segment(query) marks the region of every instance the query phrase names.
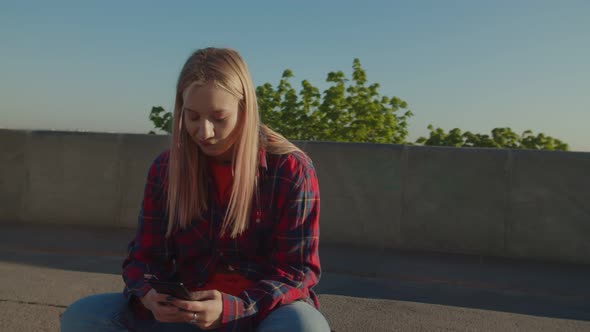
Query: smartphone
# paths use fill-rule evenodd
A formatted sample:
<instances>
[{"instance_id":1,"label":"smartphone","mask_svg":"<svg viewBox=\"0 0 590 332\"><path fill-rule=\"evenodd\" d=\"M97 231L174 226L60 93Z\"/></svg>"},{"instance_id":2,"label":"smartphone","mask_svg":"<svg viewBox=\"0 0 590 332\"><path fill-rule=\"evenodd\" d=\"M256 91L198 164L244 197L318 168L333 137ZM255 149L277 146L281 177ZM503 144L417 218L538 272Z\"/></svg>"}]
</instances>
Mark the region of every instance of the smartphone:
<instances>
[{"instance_id":1,"label":"smartphone","mask_svg":"<svg viewBox=\"0 0 590 332\"><path fill-rule=\"evenodd\" d=\"M151 279L145 279L145 281L149 283L151 287L157 291L158 293L170 295L176 298L186 300L190 300L192 299L189 291L187 290L182 282L163 281Z\"/></svg>"}]
</instances>

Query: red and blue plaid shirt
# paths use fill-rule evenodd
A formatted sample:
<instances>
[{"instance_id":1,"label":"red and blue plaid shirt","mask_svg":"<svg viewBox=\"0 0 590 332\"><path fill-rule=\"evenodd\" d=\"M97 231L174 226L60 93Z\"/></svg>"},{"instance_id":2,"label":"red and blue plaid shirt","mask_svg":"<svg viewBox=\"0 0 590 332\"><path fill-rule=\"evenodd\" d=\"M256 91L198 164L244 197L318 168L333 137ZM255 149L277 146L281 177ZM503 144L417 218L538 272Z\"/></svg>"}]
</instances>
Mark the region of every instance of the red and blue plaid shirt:
<instances>
[{"instance_id":1,"label":"red and blue plaid shirt","mask_svg":"<svg viewBox=\"0 0 590 332\"><path fill-rule=\"evenodd\" d=\"M237 296L223 293L222 331L241 331L253 329L275 308L301 299L319 308L319 302L312 288L319 282L321 271L318 251L319 239L319 215L320 209L319 188L316 173L311 161L307 156L297 153L282 155L267 154L262 148L259 155L258 194L254 196L249 227L243 234L234 239L228 236L220 237L220 230L226 208L214 199L216 193L213 180L209 179L210 194L207 211L203 212L201 220L195 220L186 228L177 232L167 239L166 198L167 185L165 181L168 166L169 152L164 152L155 159L149 170L135 238L129 244L127 257L123 263L124 294L131 298L144 296L151 288L144 280L144 274L151 274L162 280L179 280L192 290L204 286L219 266L226 266L255 283Z\"/></svg>"}]
</instances>

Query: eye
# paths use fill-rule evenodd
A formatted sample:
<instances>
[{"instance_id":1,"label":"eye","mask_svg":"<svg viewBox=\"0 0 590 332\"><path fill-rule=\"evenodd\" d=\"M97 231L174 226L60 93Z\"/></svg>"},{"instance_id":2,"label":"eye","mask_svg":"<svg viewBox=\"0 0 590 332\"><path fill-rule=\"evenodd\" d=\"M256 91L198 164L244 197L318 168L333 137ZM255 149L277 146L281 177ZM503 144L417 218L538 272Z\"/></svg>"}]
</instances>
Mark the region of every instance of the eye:
<instances>
[{"instance_id":1,"label":"eye","mask_svg":"<svg viewBox=\"0 0 590 332\"><path fill-rule=\"evenodd\" d=\"M224 122L227 118L225 117L223 118L215 118L214 121L218 123L220 123Z\"/></svg>"},{"instance_id":2,"label":"eye","mask_svg":"<svg viewBox=\"0 0 590 332\"><path fill-rule=\"evenodd\" d=\"M188 114L187 118L191 121L195 121L199 119L199 115L192 112Z\"/></svg>"}]
</instances>

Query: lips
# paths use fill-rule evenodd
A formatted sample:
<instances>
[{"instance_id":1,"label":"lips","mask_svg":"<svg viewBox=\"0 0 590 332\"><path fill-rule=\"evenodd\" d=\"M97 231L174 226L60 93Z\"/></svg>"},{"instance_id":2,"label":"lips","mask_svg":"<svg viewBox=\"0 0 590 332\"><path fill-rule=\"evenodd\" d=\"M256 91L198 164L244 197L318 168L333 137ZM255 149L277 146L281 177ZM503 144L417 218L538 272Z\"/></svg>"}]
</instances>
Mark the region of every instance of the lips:
<instances>
[{"instance_id":1,"label":"lips","mask_svg":"<svg viewBox=\"0 0 590 332\"><path fill-rule=\"evenodd\" d=\"M213 143L206 141L199 141L199 144L202 146L209 146L213 145Z\"/></svg>"}]
</instances>

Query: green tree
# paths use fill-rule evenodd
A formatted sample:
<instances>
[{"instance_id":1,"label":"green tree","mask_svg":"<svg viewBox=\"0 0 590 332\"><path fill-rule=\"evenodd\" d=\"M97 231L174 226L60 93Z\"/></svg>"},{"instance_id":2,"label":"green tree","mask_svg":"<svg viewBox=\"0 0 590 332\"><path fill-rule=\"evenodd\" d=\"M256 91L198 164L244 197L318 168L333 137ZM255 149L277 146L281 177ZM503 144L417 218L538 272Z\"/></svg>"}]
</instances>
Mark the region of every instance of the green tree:
<instances>
[{"instance_id":1,"label":"green tree","mask_svg":"<svg viewBox=\"0 0 590 332\"><path fill-rule=\"evenodd\" d=\"M152 107L149 115L149 119L151 120L154 125L155 129L168 133L171 133L172 123L173 117L171 112L166 112L162 106ZM157 134L153 131L150 131L149 134Z\"/></svg>"},{"instance_id":2,"label":"green tree","mask_svg":"<svg viewBox=\"0 0 590 332\"><path fill-rule=\"evenodd\" d=\"M408 120L413 115L406 102L397 97L380 96L378 83L368 84L366 72L363 70L359 59L354 59L351 85L342 71L328 72L326 80L329 84L328 88L322 93L307 80L302 80L299 93L291 84L289 80L295 76L289 68L284 71L276 88L269 82L255 88L262 122L292 140L313 140L347 142L391 143L415 145L406 141ZM507 148L550 150L568 150L568 145L560 140L540 133L535 136L529 129L519 135L508 128L496 128L492 130L491 135L463 132L458 127L447 132L429 125L429 137L420 137L415 144L441 146ZM149 117L156 129L167 133L171 132L172 114L159 107L152 107Z\"/></svg>"},{"instance_id":3,"label":"green tree","mask_svg":"<svg viewBox=\"0 0 590 332\"><path fill-rule=\"evenodd\" d=\"M330 85L321 95L318 89L306 80L301 81L301 89L298 93L288 80L294 76L291 70L285 70L276 88L269 83L264 84L256 89L262 121L289 139L298 140L314 140L348 142L394 143L403 144L407 136L407 119L413 115L409 109L402 114L397 113L402 109L407 109L407 103L397 97L380 96L377 82L368 86L366 73L362 68L359 58L353 60L352 84L348 84L348 80L342 71L329 72L326 79Z\"/></svg>"},{"instance_id":4,"label":"green tree","mask_svg":"<svg viewBox=\"0 0 590 332\"><path fill-rule=\"evenodd\" d=\"M427 127L430 131L429 137L421 137L415 142L418 144L437 146L470 147L504 148L523 149L550 150L561 150L566 151L569 149L567 144L555 138L545 135L541 133L535 136L531 130L526 130L520 136L509 128L496 128L492 130L491 135L479 134L475 134L468 131L463 134L459 128L451 129L448 133L440 128L434 128L431 124Z\"/></svg>"}]
</instances>

